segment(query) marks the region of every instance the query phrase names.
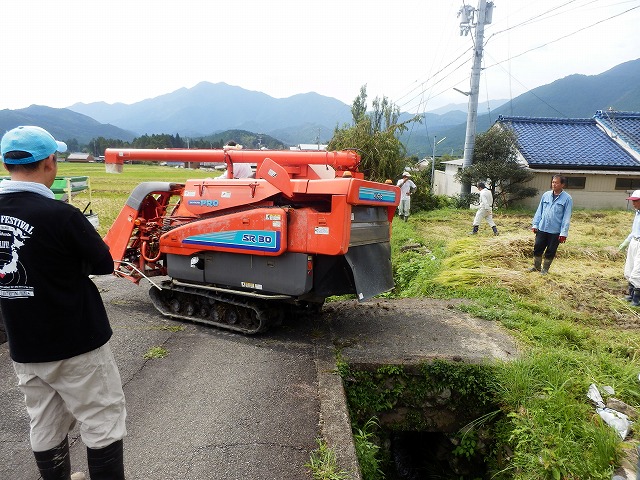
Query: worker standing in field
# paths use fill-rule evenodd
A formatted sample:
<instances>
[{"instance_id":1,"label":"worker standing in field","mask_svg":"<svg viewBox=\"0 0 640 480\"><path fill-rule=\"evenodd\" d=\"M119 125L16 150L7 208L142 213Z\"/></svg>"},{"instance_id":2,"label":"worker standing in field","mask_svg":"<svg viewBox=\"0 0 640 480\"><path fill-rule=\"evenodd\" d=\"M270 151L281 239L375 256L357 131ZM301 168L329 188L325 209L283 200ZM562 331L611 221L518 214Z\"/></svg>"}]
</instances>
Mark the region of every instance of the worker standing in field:
<instances>
[{"instance_id":1,"label":"worker standing in field","mask_svg":"<svg viewBox=\"0 0 640 480\"><path fill-rule=\"evenodd\" d=\"M624 269L624 275L628 282L628 296L626 299L630 301L632 306L640 306L640 190L636 190L626 199L632 201L635 212L631 232L618 248L621 250L628 246L627 254Z\"/></svg>"},{"instance_id":2,"label":"worker standing in field","mask_svg":"<svg viewBox=\"0 0 640 480\"><path fill-rule=\"evenodd\" d=\"M492 217L492 213L493 197L491 192L486 186L484 182L478 182L476 186L479 191L479 199L480 205L475 216L470 234L477 234L478 232L481 221L484 218L491 227L493 231L494 235L498 235L497 227Z\"/></svg>"},{"instance_id":3,"label":"worker standing in field","mask_svg":"<svg viewBox=\"0 0 640 480\"><path fill-rule=\"evenodd\" d=\"M534 266L528 270L532 272L538 271L543 275L548 274L549 268L555 256L560 243L564 243L567 239L572 211L572 197L564 191L567 181L565 177L560 175L553 175L551 185L551 189L543 194L532 221L532 230L535 234L534 251Z\"/></svg>"},{"instance_id":4,"label":"worker standing in field","mask_svg":"<svg viewBox=\"0 0 640 480\"><path fill-rule=\"evenodd\" d=\"M1 159L11 178L0 181L0 306L4 319L10 354L30 419L30 442L40 474L44 480L85 479L82 471L71 475L68 433L79 420L83 443L87 446L88 467L91 480L124 480L123 451L126 411L120 375L108 342L113 333L99 292L89 275L113 273L113 261L108 247L88 220L77 207L55 200L51 188L57 173L57 152L65 152L66 146L41 127L23 126L7 131L0 141Z\"/></svg>"},{"instance_id":5,"label":"worker standing in field","mask_svg":"<svg viewBox=\"0 0 640 480\"><path fill-rule=\"evenodd\" d=\"M406 171L402 173L402 178L397 182L397 186L400 187L401 194L400 197L400 202L398 208L398 213L401 219L402 219L406 222L410 214L410 196L415 192L417 188L415 184L411 179L411 175Z\"/></svg>"}]
</instances>

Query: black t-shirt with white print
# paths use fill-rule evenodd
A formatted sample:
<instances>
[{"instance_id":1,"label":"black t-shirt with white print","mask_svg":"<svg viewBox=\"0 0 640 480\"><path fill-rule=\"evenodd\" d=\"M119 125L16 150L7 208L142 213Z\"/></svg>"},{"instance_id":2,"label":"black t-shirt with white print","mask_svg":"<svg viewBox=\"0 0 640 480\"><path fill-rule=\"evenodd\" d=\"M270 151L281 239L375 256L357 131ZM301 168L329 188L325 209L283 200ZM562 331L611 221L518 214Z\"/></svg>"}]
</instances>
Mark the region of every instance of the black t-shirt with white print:
<instances>
[{"instance_id":1,"label":"black t-shirt with white print","mask_svg":"<svg viewBox=\"0 0 640 480\"><path fill-rule=\"evenodd\" d=\"M0 305L4 319L11 358L20 363L46 362L66 359L95 349L105 344L112 333L100 293L88 274L107 274L113 272L113 262L107 246L91 224L78 208L33 192L24 191L0 194Z\"/></svg>"}]
</instances>

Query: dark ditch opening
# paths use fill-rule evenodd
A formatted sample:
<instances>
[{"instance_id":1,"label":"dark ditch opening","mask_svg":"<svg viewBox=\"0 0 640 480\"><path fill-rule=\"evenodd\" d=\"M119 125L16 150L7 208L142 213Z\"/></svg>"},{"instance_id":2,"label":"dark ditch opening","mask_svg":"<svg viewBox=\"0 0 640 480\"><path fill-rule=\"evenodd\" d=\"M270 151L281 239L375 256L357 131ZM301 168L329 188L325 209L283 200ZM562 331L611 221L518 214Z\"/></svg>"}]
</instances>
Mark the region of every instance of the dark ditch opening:
<instances>
[{"instance_id":1,"label":"dark ditch opening","mask_svg":"<svg viewBox=\"0 0 640 480\"><path fill-rule=\"evenodd\" d=\"M368 440L378 447L378 466L388 480L410 480L435 479L476 480L489 479L504 466L496 457L495 422L500 418L499 407L495 405L491 386L495 377L491 366L438 361L420 365L378 365L338 366L345 386L348 406L357 442L362 429L368 430ZM364 480L369 477L365 471L368 467L361 462Z\"/></svg>"},{"instance_id":2,"label":"dark ditch opening","mask_svg":"<svg viewBox=\"0 0 640 480\"><path fill-rule=\"evenodd\" d=\"M390 435L389 442L390 461L384 476L389 480L404 480L443 479L460 480L489 478L483 456L458 454L454 453L457 447L446 434L439 432L395 432Z\"/></svg>"}]
</instances>

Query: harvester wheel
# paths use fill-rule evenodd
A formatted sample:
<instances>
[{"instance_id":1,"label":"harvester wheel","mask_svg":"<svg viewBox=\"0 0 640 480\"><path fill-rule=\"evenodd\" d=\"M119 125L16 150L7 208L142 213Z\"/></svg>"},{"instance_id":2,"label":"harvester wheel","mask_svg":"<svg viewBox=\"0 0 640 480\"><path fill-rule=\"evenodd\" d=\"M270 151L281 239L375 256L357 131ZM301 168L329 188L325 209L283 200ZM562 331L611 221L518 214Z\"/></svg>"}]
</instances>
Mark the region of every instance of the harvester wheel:
<instances>
[{"instance_id":1,"label":"harvester wheel","mask_svg":"<svg viewBox=\"0 0 640 480\"><path fill-rule=\"evenodd\" d=\"M227 310L225 314L225 322L231 325L235 325L238 321L240 316L238 312L235 307L231 306L227 306Z\"/></svg>"},{"instance_id":2,"label":"harvester wheel","mask_svg":"<svg viewBox=\"0 0 640 480\"><path fill-rule=\"evenodd\" d=\"M173 313L179 313L181 305L178 299L174 298L169 303L170 308Z\"/></svg>"}]
</instances>

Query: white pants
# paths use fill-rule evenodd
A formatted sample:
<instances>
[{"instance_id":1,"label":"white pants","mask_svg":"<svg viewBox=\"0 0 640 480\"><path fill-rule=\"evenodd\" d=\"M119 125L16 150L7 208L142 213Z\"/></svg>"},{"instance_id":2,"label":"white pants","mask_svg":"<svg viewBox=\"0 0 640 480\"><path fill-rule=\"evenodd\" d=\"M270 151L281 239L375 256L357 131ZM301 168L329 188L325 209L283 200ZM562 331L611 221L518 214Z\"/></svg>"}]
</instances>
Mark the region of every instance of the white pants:
<instances>
[{"instance_id":1,"label":"white pants","mask_svg":"<svg viewBox=\"0 0 640 480\"><path fill-rule=\"evenodd\" d=\"M407 218L410 214L410 197L408 197L404 199L401 199L398 208L398 214L401 216L407 216Z\"/></svg>"},{"instance_id":2,"label":"white pants","mask_svg":"<svg viewBox=\"0 0 640 480\"><path fill-rule=\"evenodd\" d=\"M624 275L628 281L630 283L636 288L640 288L640 240L632 239L628 246L627 254L624 269Z\"/></svg>"},{"instance_id":3,"label":"white pants","mask_svg":"<svg viewBox=\"0 0 640 480\"><path fill-rule=\"evenodd\" d=\"M492 217L492 210L490 209L479 208L476 213L473 223L473 226L479 226L482 219L485 218L490 227L495 227L496 225Z\"/></svg>"},{"instance_id":4,"label":"white pants","mask_svg":"<svg viewBox=\"0 0 640 480\"><path fill-rule=\"evenodd\" d=\"M125 400L120 376L111 350L108 343L97 349L72 358L59 361L36 363L13 363L18 379L18 385L25 396L25 400L30 419L30 438L33 451L45 451L53 448L60 444L74 426L77 420L81 422L80 429L83 442L88 448L103 448L123 438L126 434L125 421L126 417Z\"/></svg>"}]
</instances>

